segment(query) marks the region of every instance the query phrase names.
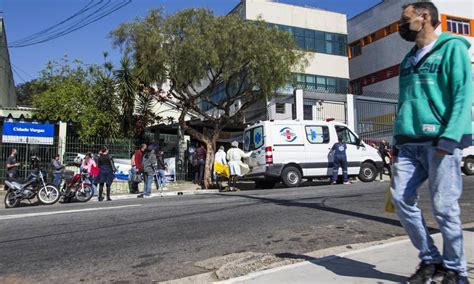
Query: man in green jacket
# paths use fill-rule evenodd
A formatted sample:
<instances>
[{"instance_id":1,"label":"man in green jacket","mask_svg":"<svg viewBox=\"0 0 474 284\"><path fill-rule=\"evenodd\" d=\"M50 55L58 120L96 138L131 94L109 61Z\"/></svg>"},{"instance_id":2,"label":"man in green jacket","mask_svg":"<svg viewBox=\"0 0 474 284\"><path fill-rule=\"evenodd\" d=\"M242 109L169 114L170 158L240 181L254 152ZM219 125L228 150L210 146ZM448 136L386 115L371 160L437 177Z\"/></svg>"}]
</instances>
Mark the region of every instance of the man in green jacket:
<instances>
[{"instance_id":1,"label":"man in green jacket","mask_svg":"<svg viewBox=\"0 0 474 284\"><path fill-rule=\"evenodd\" d=\"M462 180L460 168L462 156L462 149L472 145L471 110L473 93L472 88L470 59L468 52L470 45L464 38L445 33L436 35L435 30L439 24L437 8L430 2L419 2L404 6L399 28L400 35L403 39L417 43L400 64L400 92L397 115L394 126L394 162L392 192L392 199L401 222L414 246L419 250L420 265L415 273L408 279L408 283L424 283L438 274L443 274L443 283L469 283L467 277L460 212L458 201L462 192ZM444 241L442 255L438 250L429 234L422 212L417 205L417 190L428 179L432 207Z\"/></svg>"}]
</instances>

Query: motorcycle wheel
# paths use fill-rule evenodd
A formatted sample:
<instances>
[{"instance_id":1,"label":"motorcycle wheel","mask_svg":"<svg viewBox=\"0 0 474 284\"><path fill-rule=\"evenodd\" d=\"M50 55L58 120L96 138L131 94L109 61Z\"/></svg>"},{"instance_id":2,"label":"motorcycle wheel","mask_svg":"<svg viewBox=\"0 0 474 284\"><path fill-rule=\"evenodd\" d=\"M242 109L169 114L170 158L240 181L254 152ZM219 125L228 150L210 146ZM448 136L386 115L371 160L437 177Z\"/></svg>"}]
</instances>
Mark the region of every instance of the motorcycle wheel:
<instances>
[{"instance_id":1,"label":"motorcycle wheel","mask_svg":"<svg viewBox=\"0 0 474 284\"><path fill-rule=\"evenodd\" d=\"M45 186L40 188L37 194L38 199L40 203L47 205L51 205L57 202L61 196L58 189L54 186L49 184Z\"/></svg>"},{"instance_id":2,"label":"motorcycle wheel","mask_svg":"<svg viewBox=\"0 0 474 284\"><path fill-rule=\"evenodd\" d=\"M5 208L12 208L17 207L20 203L21 200L20 199L15 197L12 191L8 191L6 195L5 196L4 205L5 203Z\"/></svg>"},{"instance_id":3,"label":"motorcycle wheel","mask_svg":"<svg viewBox=\"0 0 474 284\"><path fill-rule=\"evenodd\" d=\"M76 191L75 196L77 201L78 200L80 202L86 202L90 200L92 198L93 194L93 190L91 186L84 186L83 190L80 189Z\"/></svg>"}]
</instances>

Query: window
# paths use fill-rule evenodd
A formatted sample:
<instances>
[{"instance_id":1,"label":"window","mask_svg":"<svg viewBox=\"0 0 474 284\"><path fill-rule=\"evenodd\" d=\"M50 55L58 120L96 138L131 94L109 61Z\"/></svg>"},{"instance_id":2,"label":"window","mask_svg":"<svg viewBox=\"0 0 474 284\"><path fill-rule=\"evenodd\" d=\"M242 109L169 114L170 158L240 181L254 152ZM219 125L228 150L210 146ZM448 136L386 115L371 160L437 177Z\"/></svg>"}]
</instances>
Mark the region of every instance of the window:
<instances>
[{"instance_id":1,"label":"window","mask_svg":"<svg viewBox=\"0 0 474 284\"><path fill-rule=\"evenodd\" d=\"M352 88L352 92L354 95L358 95L362 94L362 89L361 82L359 81L354 81L356 82L352 82L351 86Z\"/></svg>"},{"instance_id":2,"label":"window","mask_svg":"<svg viewBox=\"0 0 474 284\"><path fill-rule=\"evenodd\" d=\"M361 47L360 41L358 41L356 42L351 44L350 47L350 57L352 58L361 55L362 52Z\"/></svg>"},{"instance_id":3,"label":"window","mask_svg":"<svg viewBox=\"0 0 474 284\"><path fill-rule=\"evenodd\" d=\"M468 20L464 20L452 18L447 18L447 30L450 32L465 35L469 35L471 34L471 30L470 23Z\"/></svg>"},{"instance_id":4,"label":"window","mask_svg":"<svg viewBox=\"0 0 474 284\"><path fill-rule=\"evenodd\" d=\"M348 90L348 79L329 77L321 76L306 74L295 74L296 87L301 88L306 90L310 90L323 93L328 93L347 94Z\"/></svg>"},{"instance_id":5,"label":"window","mask_svg":"<svg viewBox=\"0 0 474 284\"><path fill-rule=\"evenodd\" d=\"M276 109L276 113L283 114L285 113L285 104L283 103L276 103L275 107Z\"/></svg>"},{"instance_id":6,"label":"window","mask_svg":"<svg viewBox=\"0 0 474 284\"><path fill-rule=\"evenodd\" d=\"M284 25L269 24L269 27L277 27L278 30L282 30L289 31L294 38L296 43L299 48L306 50L329 54L344 56L347 56L347 35L313 30L295 27L283 26Z\"/></svg>"},{"instance_id":7,"label":"window","mask_svg":"<svg viewBox=\"0 0 474 284\"><path fill-rule=\"evenodd\" d=\"M306 120L312 120L313 118L313 106L311 105L304 105L303 107L304 115L303 119Z\"/></svg>"},{"instance_id":8,"label":"window","mask_svg":"<svg viewBox=\"0 0 474 284\"><path fill-rule=\"evenodd\" d=\"M358 145L358 143L359 139L346 127L342 126L335 126L335 127L338 137L342 137L343 142L347 144Z\"/></svg>"},{"instance_id":9,"label":"window","mask_svg":"<svg viewBox=\"0 0 474 284\"><path fill-rule=\"evenodd\" d=\"M325 144L329 143L329 130L327 126L306 126L305 128L306 132L306 136L308 141L313 144Z\"/></svg>"},{"instance_id":10,"label":"window","mask_svg":"<svg viewBox=\"0 0 474 284\"><path fill-rule=\"evenodd\" d=\"M244 150L247 151L252 151L258 149L263 146L264 142L263 130L263 126L259 126L245 131L244 138Z\"/></svg>"}]
</instances>

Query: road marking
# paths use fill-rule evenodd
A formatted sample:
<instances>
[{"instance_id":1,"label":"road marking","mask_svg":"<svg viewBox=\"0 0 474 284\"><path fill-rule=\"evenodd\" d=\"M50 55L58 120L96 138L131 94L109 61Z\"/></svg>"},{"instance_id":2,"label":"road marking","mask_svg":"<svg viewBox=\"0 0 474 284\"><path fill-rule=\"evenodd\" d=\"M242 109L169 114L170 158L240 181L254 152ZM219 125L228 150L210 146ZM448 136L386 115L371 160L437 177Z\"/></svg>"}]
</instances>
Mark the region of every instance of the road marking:
<instances>
[{"instance_id":1,"label":"road marking","mask_svg":"<svg viewBox=\"0 0 474 284\"><path fill-rule=\"evenodd\" d=\"M34 213L29 213L12 215L8 215L0 216L0 220L3 220L14 219L32 217L45 216L59 214L77 213L84 212L92 211L107 210L117 209L121 208L138 207L143 206L139 204L137 205L130 205L118 206L110 207L90 208L73 210L55 211L50 212Z\"/></svg>"}]
</instances>

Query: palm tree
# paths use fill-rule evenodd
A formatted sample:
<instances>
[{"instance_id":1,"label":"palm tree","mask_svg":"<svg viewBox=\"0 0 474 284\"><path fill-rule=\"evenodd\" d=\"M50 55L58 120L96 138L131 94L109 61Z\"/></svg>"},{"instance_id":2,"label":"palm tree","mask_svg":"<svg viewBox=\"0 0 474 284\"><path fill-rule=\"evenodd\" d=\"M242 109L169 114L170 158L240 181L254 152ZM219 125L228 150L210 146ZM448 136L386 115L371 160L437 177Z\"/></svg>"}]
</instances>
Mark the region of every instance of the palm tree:
<instances>
[{"instance_id":1,"label":"palm tree","mask_svg":"<svg viewBox=\"0 0 474 284\"><path fill-rule=\"evenodd\" d=\"M128 56L124 55L121 60L120 65L120 69L114 71L114 75L117 85L117 89L119 97L121 101L121 119L120 124L123 134L127 137L133 136L133 125L135 108L135 104L137 96L138 90L138 82L137 77L134 73L133 67L131 62Z\"/></svg>"}]
</instances>

